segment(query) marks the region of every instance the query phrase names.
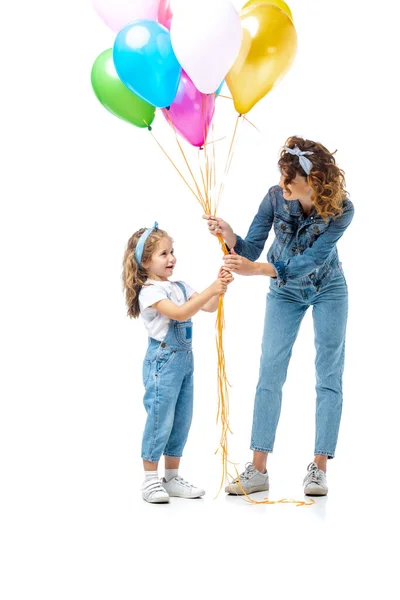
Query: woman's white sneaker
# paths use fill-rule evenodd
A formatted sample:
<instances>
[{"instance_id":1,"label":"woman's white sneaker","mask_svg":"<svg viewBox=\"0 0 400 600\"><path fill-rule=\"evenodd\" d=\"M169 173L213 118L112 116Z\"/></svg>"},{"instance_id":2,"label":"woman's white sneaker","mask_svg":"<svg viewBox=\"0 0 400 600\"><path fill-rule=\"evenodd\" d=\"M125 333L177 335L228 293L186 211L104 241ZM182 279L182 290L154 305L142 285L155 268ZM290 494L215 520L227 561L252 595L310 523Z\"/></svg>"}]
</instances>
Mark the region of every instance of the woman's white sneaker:
<instances>
[{"instance_id":1,"label":"woman's white sneaker","mask_svg":"<svg viewBox=\"0 0 400 600\"><path fill-rule=\"evenodd\" d=\"M174 477L168 481L164 478L161 481L161 485L166 490L170 497L177 497L189 499L193 499L202 497L205 493L205 490L198 488L182 478L179 475Z\"/></svg>"},{"instance_id":2,"label":"woman's white sneaker","mask_svg":"<svg viewBox=\"0 0 400 600\"><path fill-rule=\"evenodd\" d=\"M245 470L238 478L234 480L225 488L225 492L229 494L243 495L244 493L248 494L260 491L269 491L269 477L267 472L264 474L257 470L252 463L247 463L245 466Z\"/></svg>"},{"instance_id":3,"label":"woman's white sneaker","mask_svg":"<svg viewBox=\"0 0 400 600\"><path fill-rule=\"evenodd\" d=\"M308 465L307 470L307 474L303 481L304 489L304 494L310 496L325 496L328 492L328 488L326 476L325 472L319 469L317 465L313 462Z\"/></svg>"},{"instance_id":4,"label":"woman's white sneaker","mask_svg":"<svg viewBox=\"0 0 400 600\"><path fill-rule=\"evenodd\" d=\"M142 487L142 496L145 501L151 503L169 503L169 495L160 482L159 478L155 479L154 478L145 481Z\"/></svg>"}]
</instances>

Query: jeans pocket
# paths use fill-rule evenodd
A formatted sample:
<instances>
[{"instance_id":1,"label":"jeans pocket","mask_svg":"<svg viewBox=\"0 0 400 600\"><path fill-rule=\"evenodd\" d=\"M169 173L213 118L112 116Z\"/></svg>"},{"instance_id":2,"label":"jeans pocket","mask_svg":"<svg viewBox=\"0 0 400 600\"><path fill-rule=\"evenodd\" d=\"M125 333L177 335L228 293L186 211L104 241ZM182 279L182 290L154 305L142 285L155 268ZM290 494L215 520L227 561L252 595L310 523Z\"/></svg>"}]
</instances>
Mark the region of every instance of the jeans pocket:
<instances>
[{"instance_id":1,"label":"jeans pocket","mask_svg":"<svg viewBox=\"0 0 400 600\"><path fill-rule=\"evenodd\" d=\"M142 370L142 374L143 384L145 388L146 386L150 375L151 369L151 361L149 360L144 360Z\"/></svg>"},{"instance_id":2,"label":"jeans pocket","mask_svg":"<svg viewBox=\"0 0 400 600\"><path fill-rule=\"evenodd\" d=\"M170 364L173 360L176 354L176 350L164 350L157 356L156 361L156 373L159 373L164 370L166 366Z\"/></svg>"}]
</instances>

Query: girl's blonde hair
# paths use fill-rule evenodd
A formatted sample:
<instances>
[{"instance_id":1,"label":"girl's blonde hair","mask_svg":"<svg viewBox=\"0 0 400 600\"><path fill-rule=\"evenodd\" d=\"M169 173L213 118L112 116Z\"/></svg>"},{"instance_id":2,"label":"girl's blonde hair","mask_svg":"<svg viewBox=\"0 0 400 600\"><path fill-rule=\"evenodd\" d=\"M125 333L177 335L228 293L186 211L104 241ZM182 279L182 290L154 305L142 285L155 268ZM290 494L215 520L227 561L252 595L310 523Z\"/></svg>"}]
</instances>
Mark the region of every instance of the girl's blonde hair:
<instances>
[{"instance_id":1,"label":"girl's blonde hair","mask_svg":"<svg viewBox=\"0 0 400 600\"><path fill-rule=\"evenodd\" d=\"M123 263L122 279L127 308L127 315L131 318L136 318L140 315L139 298L139 294L141 289L145 284L148 277L148 270L142 265L148 262L156 250L159 243L164 237L171 238L166 232L160 229L153 230L147 239L144 246L141 264L139 265L135 257L135 251L139 240L141 236L147 229L143 228L133 234L129 240L124 254Z\"/></svg>"},{"instance_id":2,"label":"girl's blonde hair","mask_svg":"<svg viewBox=\"0 0 400 600\"><path fill-rule=\"evenodd\" d=\"M278 164L281 171L285 176L284 185L289 185L295 178L297 174L306 178L313 192L312 198L312 202L320 216L327 221L329 216L336 218L342 214L342 206L344 201L347 197L347 193L345 189L345 177L344 173L337 165L334 156L336 152L330 153L322 144L294 136L287 139L287 141L285 145L290 148L298 147L301 151L310 151L314 154L306 156L312 163L312 168L308 176L299 163L299 157L282 150Z\"/></svg>"}]
</instances>

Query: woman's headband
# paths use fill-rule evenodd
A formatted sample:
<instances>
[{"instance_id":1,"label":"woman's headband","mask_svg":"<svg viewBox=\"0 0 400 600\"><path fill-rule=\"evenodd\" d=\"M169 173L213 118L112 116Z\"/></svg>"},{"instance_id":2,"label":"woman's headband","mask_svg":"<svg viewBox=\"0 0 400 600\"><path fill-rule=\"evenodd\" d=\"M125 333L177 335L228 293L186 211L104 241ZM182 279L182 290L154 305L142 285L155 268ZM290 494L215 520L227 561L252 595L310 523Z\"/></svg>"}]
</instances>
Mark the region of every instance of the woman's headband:
<instances>
[{"instance_id":1,"label":"woman's headband","mask_svg":"<svg viewBox=\"0 0 400 600\"><path fill-rule=\"evenodd\" d=\"M300 165L306 173L308 175L309 175L313 167L312 161L305 157L307 155L311 155L314 153L310 151L301 151L296 145L293 149L286 146L283 149L287 152L293 155L298 156Z\"/></svg>"}]
</instances>

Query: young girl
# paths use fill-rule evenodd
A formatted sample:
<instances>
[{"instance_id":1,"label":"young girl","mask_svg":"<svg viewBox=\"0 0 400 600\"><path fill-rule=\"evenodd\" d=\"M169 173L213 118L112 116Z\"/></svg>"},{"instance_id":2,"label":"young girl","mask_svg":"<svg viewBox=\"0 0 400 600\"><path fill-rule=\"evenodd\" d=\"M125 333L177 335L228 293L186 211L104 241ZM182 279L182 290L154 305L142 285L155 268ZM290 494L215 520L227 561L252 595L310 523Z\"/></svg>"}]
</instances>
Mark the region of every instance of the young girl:
<instances>
[{"instance_id":1,"label":"young girl","mask_svg":"<svg viewBox=\"0 0 400 600\"><path fill-rule=\"evenodd\" d=\"M142 444L142 456L145 474L142 490L143 500L152 503L168 503L170 497L195 498L202 497L206 493L178 475L179 464L191 425L193 402L192 317L200 310L215 312L218 307L219 295L226 292L228 283L233 279L231 274L221 269L217 280L199 294L183 281L169 281L176 264L172 240L166 232L160 229L156 223L153 228L139 230L129 240L123 262L123 280L129 317L136 318L141 315L149 335L148 349L143 364L143 383L145 387L144 403L147 413L147 417ZM163 453L165 457L165 477L160 481L158 477L158 463Z\"/></svg>"},{"instance_id":2,"label":"young girl","mask_svg":"<svg viewBox=\"0 0 400 600\"><path fill-rule=\"evenodd\" d=\"M308 466L304 482L305 495L326 495L328 491L326 475L327 459L334 458L342 410L342 382L348 302L347 286L338 254L336 244L352 221L354 208L345 191L343 173L336 164L334 156L322 144L292 136L287 141L279 160L281 176L279 185L271 188L262 202L245 239L237 236L226 221L205 214L211 234L221 234L233 253L225 257L225 264L231 271L244 275L263 275L271 278L267 302L259 379L255 397L251 447L253 451L253 463L248 463L240 478L241 487L234 480L226 489L227 493L242 494L242 488L248 493L269 489L269 479L266 467L268 453L272 452L281 409L282 391L293 346L303 318L308 308L313 307L316 355L316 427L314 459ZM275 232L275 238L267 254L267 262L255 262L261 254L272 226Z\"/></svg>"}]
</instances>

